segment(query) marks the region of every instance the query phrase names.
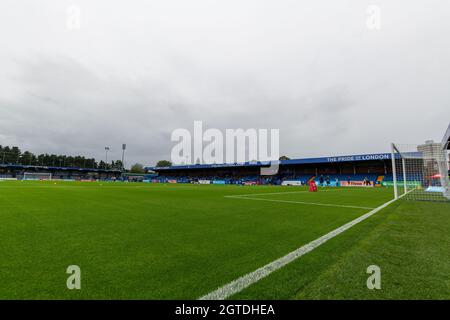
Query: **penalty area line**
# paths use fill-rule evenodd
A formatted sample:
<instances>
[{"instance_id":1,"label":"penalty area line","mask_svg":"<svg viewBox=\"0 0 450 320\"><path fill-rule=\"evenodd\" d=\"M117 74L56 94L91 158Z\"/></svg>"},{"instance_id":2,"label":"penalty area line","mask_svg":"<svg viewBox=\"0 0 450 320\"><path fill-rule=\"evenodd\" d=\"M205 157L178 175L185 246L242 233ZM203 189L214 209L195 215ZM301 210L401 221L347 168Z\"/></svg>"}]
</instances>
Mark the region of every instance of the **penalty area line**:
<instances>
[{"instance_id":1,"label":"penalty area line","mask_svg":"<svg viewBox=\"0 0 450 320\"><path fill-rule=\"evenodd\" d=\"M305 193L309 193L309 191L305 190L301 190L303 191L298 191L280 192L262 193L249 193L245 194L227 195L223 197L232 197L230 198L239 197L253 196L270 195L277 195L288 194ZM327 192L336 191L338 190L321 190L321 192Z\"/></svg>"},{"instance_id":2,"label":"penalty area line","mask_svg":"<svg viewBox=\"0 0 450 320\"><path fill-rule=\"evenodd\" d=\"M235 294L240 292L246 288L264 278L273 272L281 268L311 251L333 238L347 230L360 222L365 220L404 196L415 189L413 189L402 195L397 199L393 199L385 203L363 215L351 221L313 241L264 266L233 281L199 298L199 300L223 300Z\"/></svg>"},{"instance_id":3,"label":"penalty area line","mask_svg":"<svg viewBox=\"0 0 450 320\"><path fill-rule=\"evenodd\" d=\"M274 202L289 203L296 204L311 205L320 206L335 207L339 207L357 209L374 209L376 208L370 207L359 206L347 205L336 204L322 203L309 202L299 201L284 200L270 199L258 198L239 196L225 196L228 198L241 199L248 200L265 201Z\"/></svg>"}]
</instances>

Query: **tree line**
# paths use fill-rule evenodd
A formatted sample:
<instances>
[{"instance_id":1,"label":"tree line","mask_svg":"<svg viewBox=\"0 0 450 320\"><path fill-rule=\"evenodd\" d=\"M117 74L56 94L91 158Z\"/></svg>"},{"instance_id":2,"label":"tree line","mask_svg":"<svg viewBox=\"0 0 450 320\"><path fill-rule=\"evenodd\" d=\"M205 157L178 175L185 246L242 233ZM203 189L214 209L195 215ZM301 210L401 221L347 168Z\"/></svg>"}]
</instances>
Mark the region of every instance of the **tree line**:
<instances>
[{"instance_id":1,"label":"tree line","mask_svg":"<svg viewBox=\"0 0 450 320\"><path fill-rule=\"evenodd\" d=\"M49 154L40 154L36 155L31 152L27 151L22 152L18 147L14 146L12 147L0 145L0 164L11 164L30 165L43 166L66 167L74 167L98 169L111 169L122 170L122 164L121 160L112 161L106 164L103 160L98 162L93 158L87 158L83 156L73 156Z\"/></svg>"},{"instance_id":2,"label":"tree line","mask_svg":"<svg viewBox=\"0 0 450 320\"><path fill-rule=\"evenodd\" d=\"M31 152L27 151L22 152L18 147L14 146L13 147L0 145L0 164L9 164L32 165L42 166L65 167L74 167L98 169L107 169L122 170L123 165L121 160L112 161L107 164L102 160L98 162L93 158L87 158L83 156L73 156L49 154L40 154L36 155ZM135 173L141 173L145 172L144 165L137 163L131 167L130 172ZM167 160L161 160L157 162L156 167L167 167L173 164ZM289 160L290 158L286 156L281 156L279 160Z\"/></svg>"}]
</instances>

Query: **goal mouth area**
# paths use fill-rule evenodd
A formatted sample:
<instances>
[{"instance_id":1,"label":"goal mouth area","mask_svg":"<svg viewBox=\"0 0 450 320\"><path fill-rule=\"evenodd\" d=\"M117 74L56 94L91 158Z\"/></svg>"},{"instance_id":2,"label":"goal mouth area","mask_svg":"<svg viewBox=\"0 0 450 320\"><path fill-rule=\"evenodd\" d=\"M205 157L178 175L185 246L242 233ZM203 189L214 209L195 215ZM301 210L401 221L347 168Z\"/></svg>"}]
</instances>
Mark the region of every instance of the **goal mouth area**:
<instances>
[{"instance_id":1,"label":"goal mouth area","mask_svg":"<svg viewBox=\"0 0 450 320\"><path fill-rule=\"evenodd\" d=\"M394 197L397 198L401 193L405 193L409 190L413 191L404 198L408 200L446 202L450 201L449 162L449 156L446 145L429 140L422 144L391 144L392 170L392 175L394 187Z\"/></svg>"},{"instance_id":2,"label":"goal mouth area","mask_svg":"<svg viewBox=\"0 0 450 320\"><path fill-rule=\"evenodd\" d=\"M410 201L432 202L449 203L450 205L450 199L444 195L445 191L443 187L429 187L425 188L416 188L403 197L403 200Z\"/></svg>"},{"instance_id":3,"label":"goal mouth area","mask_svg":"<svg viewBox=\"0 0 450 320\"><path fill-rule=\"evenodd\" d=\"M52 180L52 173L44 173L28 172L24 172L22 179L23 180L37 181L46 180Z\"/></svg>"}]
</instances>

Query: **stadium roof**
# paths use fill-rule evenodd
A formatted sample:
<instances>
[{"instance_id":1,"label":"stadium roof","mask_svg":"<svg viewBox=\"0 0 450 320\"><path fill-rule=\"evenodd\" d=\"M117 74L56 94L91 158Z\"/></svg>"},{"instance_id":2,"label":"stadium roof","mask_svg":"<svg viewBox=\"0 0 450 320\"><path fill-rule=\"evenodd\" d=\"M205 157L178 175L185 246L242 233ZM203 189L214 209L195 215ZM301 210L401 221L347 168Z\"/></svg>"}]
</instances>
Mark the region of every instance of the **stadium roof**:
<instances>
[{"instance_id":1,"label":"stadium roof","mask_svg":"<svg viewBox=\"0 0 450 320\"><path fill-rule=\"evenodd\" d=\"M379 153L377 154L372 154L352 155L328 157L310 158L283 160L279 161L281 165L288 165L311 164L331 163L354 162L364 161L383 160L391 160L391 153ZM146 170L160 171L165 170L199 169L220 168L243 167L257 167L266 166L270 164L266 162L261 162L256 162L233 163L215 164L207 164L185 165L178 165L167 167L145 167Z\"/></svg>"}]
</instances>

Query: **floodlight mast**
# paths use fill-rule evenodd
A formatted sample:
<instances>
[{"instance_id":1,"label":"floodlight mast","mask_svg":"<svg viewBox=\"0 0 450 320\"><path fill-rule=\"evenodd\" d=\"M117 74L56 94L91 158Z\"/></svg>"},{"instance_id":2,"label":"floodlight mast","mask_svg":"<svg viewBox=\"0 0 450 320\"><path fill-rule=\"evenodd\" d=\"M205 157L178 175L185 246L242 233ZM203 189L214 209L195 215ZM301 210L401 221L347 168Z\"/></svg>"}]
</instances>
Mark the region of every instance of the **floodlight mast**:
<instances>
[{"instance_id":1,"label":"floodlight mast","mask_svg":"<svg viewBox=\"0 0 450 320\"><path fill-rule=\"evenodd\" d=\"M124 159L124 155L126 148L126 144L122 144L122 173L125 169Z\"/></svg>"},{"instance_id":2,"label":"floodlight mast","mask_svg":"<svg viewBox=\"0 0 450 320\"><path fill-rule=\"evenodd\" d=\"M108 152L110 149L110 147L105 147L105 170L107 170L108 160Z\"/></svg>"}]
</instances>

